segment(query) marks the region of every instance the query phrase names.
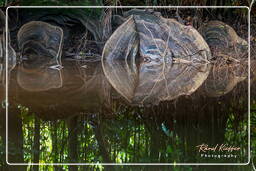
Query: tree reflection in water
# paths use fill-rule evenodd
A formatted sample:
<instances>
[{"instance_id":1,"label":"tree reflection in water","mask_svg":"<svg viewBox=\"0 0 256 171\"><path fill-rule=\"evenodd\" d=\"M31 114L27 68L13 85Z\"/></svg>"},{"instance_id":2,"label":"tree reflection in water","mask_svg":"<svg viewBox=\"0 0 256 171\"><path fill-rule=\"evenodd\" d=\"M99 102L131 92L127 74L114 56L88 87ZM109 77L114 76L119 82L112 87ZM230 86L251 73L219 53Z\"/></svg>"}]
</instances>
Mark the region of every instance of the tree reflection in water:
<instances>
[{"instance_id":1,"label":"tree reflection in water","mask_svg":"<svg viewBox=\"0 0 256 171\"><path fill-rule=\"evenodd\" d=\"M148 106L142 107L130 105L109 83L102 70L101 63L94 62L82 64L77 60L68 60L62 59L62 71L55 71L59 79L54 79L59 86L48 89L37 89L33 92L23 86L18 80L21 75L21 63L11 72L9 91L8 138L8 162L13 163L98 163L100 165L80 166L43 166L7 167L4 160L1 161L1 165L6 168L16 170L67 170L83 170L96 169L118 170L117 166L104 166L99 163L162 163L231 162L235 163L247 161L248 148L247 143L247 95L246 82L238 85L233 91L221 97L215 98L205 97L199 90L189 96L182 96L172 101L162 102L156 106ZM212 146L223 143L240 147L240 151L231 153L237 155L237 158L202 158L196 146L203 143ZM5 134L4 129L1 129L1 159L5 158ZM174 166L174 170L183 170L202 169L198 167L187 166L183 168ZM0 127L5 128L5 118L1 118ZM22 83L29 83L28 77L22 77ZM32 83L36 85L36 80L41 86L40 79L35 79ZM51 75L46 72L51 70L44 70L42 74ZM147 170L147 166L142 166L141 169ZM240 170L247 169L238 167L234 169ZM133 167L125 167L129 170L133 170ZM163 167L163 170L167 170L171 167ZM121 82L125 86L127 86L126 82ZM61 79L62 83L58 84Z\"/></svg>"},{"instance_id":2,"label":"tree reflection in water","mask_svg":"<svg viewBox=\"0 0 256 171\"><path fill-rule=\"evenodd\" d=\"M104 79L100 65L90 64L82 73L78 65L64 62L63 77L63 87L49 92L45 91L32 94L18 86L15 78L18 68L12 73L10 99L11 106L9 112L9 162L38 163L149 163L213 162L246 162L247 150L247 126L246 109L247 101L240 100L238 103L233 93L218 99L206 97L196 94L190 97L182 97L173 102L162 102L158 106L144 107L137 107L131 106L114 91ZM211 145L224 143L241 147L241 151L233 153L239 157L227 159L201 158L196 146L203 143ZM40 166L40 168L50 169L54 166ZM89 168L98 167L98 168L110 166L98 166L88 166ZM69 95L70 90L75 93Z\"/></svg>"}]
</instances>

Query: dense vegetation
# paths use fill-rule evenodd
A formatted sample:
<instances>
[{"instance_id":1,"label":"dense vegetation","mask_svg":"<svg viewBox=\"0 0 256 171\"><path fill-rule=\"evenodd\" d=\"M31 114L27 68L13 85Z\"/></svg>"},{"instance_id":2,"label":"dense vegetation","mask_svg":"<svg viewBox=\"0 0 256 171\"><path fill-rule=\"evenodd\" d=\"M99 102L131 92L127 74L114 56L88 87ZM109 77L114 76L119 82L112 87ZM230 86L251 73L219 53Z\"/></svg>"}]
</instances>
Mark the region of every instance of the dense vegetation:
<instances>
[{"instance_id":1,"label":"dense vegetation","mask_svg":"<svg viewBox=\"0 0 256 171\"><path fill-rule=\"evenodd\" d=\"M189 120L191 116L184 115L179 118L173 118L173 115L167 115L163 114L167 110L164 105L157 108L130 108L118 103L114 103L112 107L113 115L109 116L104 116L99 112L94 115L76 115L70 118L51 120L51 121L40 118L36 113L31 112L29 108L22 106L18 106L18 109L13 109L16 115L12 116L14 120L13 125L18 124L18 129L12 131L20 133L18 137L10 137L15 139L14 144L10 144L10 158L15 161L48 163L55 162L63 163L70 162L115 162L119 163L124 162L169 162L200 161L200 156L194 156L191 145L203 141L202 136L208 134L209 130L214 132L208 137L219 138L233 145L241 145L246 148L247 130L247 119L246 106L247 102L243 99L237 103L237 97L226 105L226 97L213 104L217 109L221 106L227 110L221 110L211 111L219 113L206 122L207 117L211 117L211 113L206 116L189 113L199 121ZM129 0L111 1L113 0L100 1L94 0L90 1L74 0L70 1L64 0L55 0L51 1L47 0L33 1L24 0L14 1L9 0L5 1L1 0L0 5L87 5L193 5L244 5L249 6L250 1L232 0L227 1L219 0L214 1L210 0L202 0L194 1L184 0L178 1L161 0L143 1ZM21 166L13 167L13 169L44 170L68 170L83 170L96 169L100 170L107 169L111 170L123 168L130 170L134 170L133 166L117 166L119 167L98 165L86 166L30 166L26 168ZM251 142L252 162L256 163L254 158L256 146L256 100L255 85L252 86L251 107ZM231 13L222 9L213 12L216 17L218 15L226 21L234 20L243 22L247 15L247 10L238 10ZM1 128L0 147L0 166L6 167L5 156L4 115L2 115L0 124ZM175 166L171 168L177 171L182 170L217 170L216 168L187 166L181 167ZM251 170L252 166L244 167L238 167L227 166L221 169L242 171ZM225 132L218 132L221 137L214 137L216 128L223 128ZM239 154L240 158L236 162L244 162L244 155L248 152L244 151ZM252 32L252 45L256 45L255 28ZM252 20L252 28L256 27L256 20ZM209 105L205 112L206 113L213 110ZM140 166L139 169L148 170L147 166ZM201 133L195 136L194 130ZM185 100L177 104L182 106ZM180 150L181 148L186 149L185 153ZM171 167L162 167L167 170ZM141 114L148 113L145 117ZM204 103L200 102L197 107ZM152 171L157 168L151 167ZM253 12L252 17L256 16Z\"/></svg>"}]
</instances>

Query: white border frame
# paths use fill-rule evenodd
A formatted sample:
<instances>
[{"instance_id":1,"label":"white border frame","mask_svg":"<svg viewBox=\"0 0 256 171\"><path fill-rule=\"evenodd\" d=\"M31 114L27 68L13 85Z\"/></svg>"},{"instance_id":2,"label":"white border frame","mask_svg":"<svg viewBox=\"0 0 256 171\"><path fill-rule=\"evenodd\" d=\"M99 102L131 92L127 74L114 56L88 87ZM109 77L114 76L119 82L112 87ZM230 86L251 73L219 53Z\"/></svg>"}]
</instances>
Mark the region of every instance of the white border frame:
<instances>
[{"instance_id":1,"label":"white border frame","mask_svg":"<svg viewBox=\"0 0 256 171\"><path fill-rule=\"evenodd\" d=\"M251 156L250 151L251 153L250 144L250 109L250 8L247 6L10 6L6 8L6 42L6 66L8 66L8 10L11 8L119 8L154 8L175 8L179 9L184 8L212 8L210 9L219 8L228 8L247 9L248 15L247 19L248 21L248 56L248 126L247 124L248 130L248 161L245 163L10 163L8 160L8 105L9 107L8 98L8 80L6 78L6 163L9 165L14 165L16 166L21 165L25 166L32 165L153 165L164 166L187 165L241 165L249 165L250 163ZM5 72L6 76L8 78L8 73L8 67L4 67L6 68Z\"/></svg>"}]
</instances>

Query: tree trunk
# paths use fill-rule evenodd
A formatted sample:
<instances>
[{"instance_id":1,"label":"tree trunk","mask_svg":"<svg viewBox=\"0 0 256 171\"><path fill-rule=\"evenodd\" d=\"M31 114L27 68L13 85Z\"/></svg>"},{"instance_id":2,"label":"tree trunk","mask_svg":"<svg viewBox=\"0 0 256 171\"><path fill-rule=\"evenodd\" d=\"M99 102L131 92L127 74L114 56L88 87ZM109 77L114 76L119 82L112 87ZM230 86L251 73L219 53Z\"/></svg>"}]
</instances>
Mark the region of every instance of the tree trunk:
<instances>
[{"instance_id":1,"label":"tree trunk","mask_svg":"<svg viewBox=\"0 0 256 171\"><path fill-rule=\"evenodd\" d=\"M94 129L95 137L98 143L99 147L100 154L101 154L103 158L103 162L106 163L113 163L113 162L110 157L109 152L108 152L106 144L102 136L101 127L101 123L96 123L98 124L94 126ZM107 165L103 167L107 170L113 171L112 170L115 168L111 166L107 166Z\"/></svg>"},{"instance_id":2,"label":"tree trunk","mask_svg":"<svg viewBox=\"0 0 256 171\"><path fill-rule=\"evenodd\" d=\"M69 159L70 163L77 163L78 161L77 144L78 143L77 140L78 137L77 136L78 132L77 127L77 116L74 117L69 119L71 120L68 121L68 133L69 131L68 138L68 151ZM69 170L72 171L76 171L78 170L78 166L69 166Z\"/></svg>"},{"instance_id":3,"label":"tree trunk","mask_svg":"<svg viewBox=\"0 0 256 171\"><path fill-rule=\"evenodd\" d=\"M23 155L24 157L23 148L23 139L22 124L22 120L20 114L20 110L17 110L19 109L13 107L9 107L8 120L8 162L11 163L24 163L24 160ZM18 171L26 170L26 166L8 166L8 170L20 170Z\"/></svg>"}]
</instances>

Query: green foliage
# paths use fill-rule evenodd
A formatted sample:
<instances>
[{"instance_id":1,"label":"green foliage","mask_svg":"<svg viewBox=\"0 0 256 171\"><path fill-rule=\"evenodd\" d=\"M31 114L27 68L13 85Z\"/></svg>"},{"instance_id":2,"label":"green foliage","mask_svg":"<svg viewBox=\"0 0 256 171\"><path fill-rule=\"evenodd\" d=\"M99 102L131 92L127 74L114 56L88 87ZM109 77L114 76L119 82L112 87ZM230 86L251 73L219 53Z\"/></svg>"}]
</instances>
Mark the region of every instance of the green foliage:
<instances>
[{"instance_id":1,"label":"green foliage","mask_svg":"<svg viewBox=\"0 0 256 171\"><path fill-rule=\"evenodd\" d=\"M253 160L254 158L254 163L256 164L255 160L256 152L256 101L254 100L253 99L251 106L251 149L252 155L251 153Z\"/></svg>"},{"instance_id":2,"label":"green foliage","mask_svg":"<svg viewBox=\"0 0 256 171\"><path fill-rule=\"evenodd\" d=\"M142 119L141 116L145 111L140 108L131 109L133 108L122 107L124 108L116 108L116 115L115 119L100 119L100 125L95 121L83 116L79 117L75 129L78 129L77 140L77 146L78 162L85 163L99 163L104 162L104 158L100 150L101 146L99 140L96 135L96 128L100 130L105 146L103 147L107 150L111 160L118 163L141 162L173 162L175 163L184 162L184 159L189 161L189 156L184 157L184 150L192 148L186 140L182 139L174 130L170 130L166 123L162 122L159 126L155 125L154 119ZM40 163L63 163L70 162L68 149L69 135L69 130L66 120L48 121L44 121L40 119ZM23 138L24 160L26 163L33 162L35 150L33 149L35 133L35 123L36 115L30 114L29 109L19 105L23 124L22 130L24 139ZM246 145L247 129L247 119L236 122L234 113L230 113L226 122L225 141L226 142L233 145ZM45 170L53 170L53 166L40 166L40 169ZM252 116L252 123L255 123L255 112ZM179 125L175 122L173 122L175 130ZM256 107L255 103L252 103L252 110ZM256 146L254 138L251 146ZM99 165L97 168L101 170L103 167ZM68 166L63 166L63 169L68 169ZM192 170L189 166L186 170ZM245 153L240 155L244 157ZM190 156L194 158L198 156ZM255 138L255 135L251 136ZM175 170L179 170L177 167Z\"/></svg>"},{"instance_id":3,"label":"green foliage","mask_svg":"<svg viewBox=\"0 0 256 171\"><path fill-rule=\"evenodd\" d=\"M36 1L26 0L22 0L21 3L21 5L32 6L42 6L40 5L45 6L68 6L66 5L75 6L95 6L95 5L97 6L102 5L102 1L95 1L95 2L91 0L75 0L71 1L67 0L54 0L56 1L48 0L42 0Z\"/></svg>"},{"instance_id":4,"label":"green foliage","mask_svg":"<svg viewBox=\"0 0 256 171\"><path fill-rule=\"evenodd\" d=\"M96 116L97 119L92 119L85 116L79 116L75 126L77 133L77 146L78 162L85 163L100 163L104 161L104 156L100 150L100 141L96 135L96 130L100 131L104 143L104 147L107 151L110 158L113 162L121 163L126 162L172 162L177 163L191 160L190 156L201 161L201 159L188 153L193 148L187 140L174 130L180 130L178 122L172 122L174 129L170 129L166 121L156 124L156 120L152 118L143 119L141 116L145 112L143 108L135 108L123 107L119 108L116 104L116 117L113 119L104 119L99 115ZM66 120L46 121L39 119L40 125L40 163L63 163L70 162L69 156L68 143L70 142L68 125ZM33 162L35 151L34 152L35 123L37 116L30 113L29 109L23 106L18 106L21 111L23 138L24 162ZM247 145L247 118L237 121L235 113L230 113L226 122L225 137L225 142L233 145L237 145L241 147ZM252 113L251 117L252 121L252 149L256 147L255 134L255 129L256 117L255 112L256 106L255 102L252 102ZM93 169L104 170L105 166L98 165L94 166L87 166L87 169ZM176 166L172 169L178 171L185 170L195 170L188 166L182 168ZM54 166L45 166L41 165L39 170L55 170ZM68 170L69 166L57 166L63 170ZM0 142L1 148L3 142L1 137ZM241 154L242 159L244 159L245 154ZM32 166L28 166L28 169L32 170ZM0 152L1 157L4 152ZM254 150L251 154L255 155ZM185 128L191 131L189 127Z\"/></svg>"},{"instance_id":5,"label":"green foliage","mask_svg":"<svg viewBox=\"0 0 256 171\"><path fill-rule=\"evenodd\" d=\"M31 0L6 0L0 0L0 5L3 6L4 6L7 1L7 4L12 4L16 2L19 4L17 5L30 6L64 6L68 5L75 6L93 6L102 5L103 3L103 1L101 0L95 0L97 1L91 0L37 0L39 1Z\"/></svg>"},{"instance_id":6,"label":"green foliage","mask_svg":"<svg viewBox=\"0 0 256 171\"><path fill-rule=\"evenodd\" d=\"M0 159L3 159L1 160L0 161L0 167L3 167L5 164L4 157L5 159L5 151L4 140L2 136L0 136Z\"/></svg>"},{"instance_id":7,"label":"green foliage","mask_svg":"<svg viewBox=\"0 0 256 171\"><path fill-rule=\"evenodd\" d=\"M0 6L5 6L5 0L0 0Z\"/></svg>"}]
</instances>

